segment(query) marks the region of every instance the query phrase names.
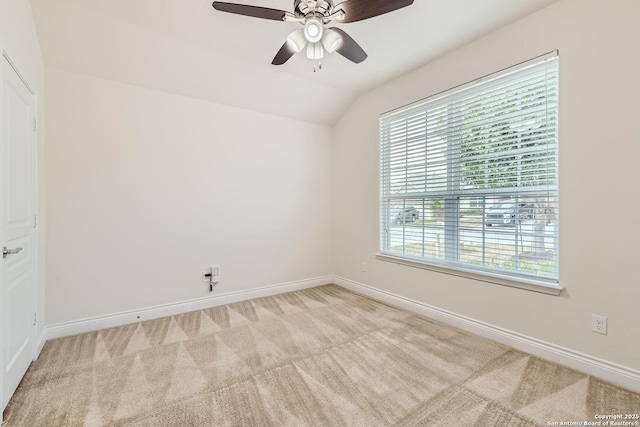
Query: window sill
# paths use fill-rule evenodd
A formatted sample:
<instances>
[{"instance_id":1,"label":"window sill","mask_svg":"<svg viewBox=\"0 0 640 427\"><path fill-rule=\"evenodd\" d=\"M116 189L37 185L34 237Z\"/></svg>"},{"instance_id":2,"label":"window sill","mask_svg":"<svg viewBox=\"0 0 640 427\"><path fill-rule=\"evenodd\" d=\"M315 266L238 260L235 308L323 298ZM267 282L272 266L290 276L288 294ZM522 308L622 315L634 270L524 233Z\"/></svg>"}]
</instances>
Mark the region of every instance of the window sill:
<instances>
[{"instance_id":1,"label":"window sill","mask_svg":"<svg viewBox=\"0 0 640 427\"><path fill-rule=\"evenodd\" d=\"M471 279L506 286L557 296L561 294L564 288L559 286L540 281L522 279L518 280L497 274L485 274L467 270L451 268L396 256L382 253L376 253L376 258L383 261L395 263L411 267L419 268L437 272Z\"/></svg>"}]
</instances>

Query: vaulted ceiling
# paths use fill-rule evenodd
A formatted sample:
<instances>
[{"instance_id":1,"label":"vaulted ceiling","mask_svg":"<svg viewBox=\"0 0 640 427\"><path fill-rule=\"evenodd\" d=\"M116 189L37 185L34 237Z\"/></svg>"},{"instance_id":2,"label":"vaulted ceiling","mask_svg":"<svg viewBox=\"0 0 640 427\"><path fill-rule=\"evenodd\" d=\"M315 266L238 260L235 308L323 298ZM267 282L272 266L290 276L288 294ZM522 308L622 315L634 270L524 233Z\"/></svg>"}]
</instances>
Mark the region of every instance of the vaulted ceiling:
<instances>
[{"instance_id":1,"label":"vaulted ceiling","mask_svg":"<svg viewBox=\"0 0 640 427\"><path fill-rule=\"evenodd\" d=\"M302 54L296 55L282 66L272 66L271 61L289 33L298 28L300 24L265 20L214 11L209 0L31 0L34 15L46 66L169 92L238 107L331 126L358 96L369 89L414 69L456 48L553 3L558 0L417 0L409 7L364 21L335 25L346 31L362 46L369 56L364 62L355 65L336 53L322 59L322 70L313 72L313 63ZM229 0L235 2L292 11L294 2L286 0Z\"/></svg>"}]
</instances>

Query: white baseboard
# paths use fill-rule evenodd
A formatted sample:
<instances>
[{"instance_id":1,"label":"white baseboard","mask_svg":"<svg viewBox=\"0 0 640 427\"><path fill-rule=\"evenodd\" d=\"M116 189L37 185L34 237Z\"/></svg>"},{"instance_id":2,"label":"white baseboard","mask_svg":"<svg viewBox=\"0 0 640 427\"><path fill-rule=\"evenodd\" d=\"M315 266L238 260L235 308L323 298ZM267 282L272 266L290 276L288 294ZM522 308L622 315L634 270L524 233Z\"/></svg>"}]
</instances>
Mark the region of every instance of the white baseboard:
<instances>
[{"instance_id":1,"label":"white baseboard","mask_svg":"<svg viewBox=\"0 0 640 427\"><path fill-rule=\"evenodd\" d=\"M44 327L37 339L35 351L34 360L36 360L39 356L46 342L47 338L47 329L48 328Z\"/></svg>"},{"instance_id":2,"label":"white baseboard","mask_svg":"<svg viewBox=\"0 0 640 427\"><path fill-rule=\"evenodd\" d=\"M406 309L475 334L507 345L516 349L565 366L612 383L635 392L640 392L640 371L546 342L441 309L338 276L334 276L332 282L342 287L401 308Z\"/></svg>"},{"instance_id":3,"label":"white baseboard","mask_svg":"<svg viewBox=\"0 0 640 427\"><path fill-rule=\"evenodd\" d=\"M232 292L184 301L116 313L49 325L46 327L44 337L39 345L40 350L47 340L89 332L163 317L170 316L236 302L294 291L332 283L333 275L267 286L241 291Z\"/></svg>"}]
</instances>

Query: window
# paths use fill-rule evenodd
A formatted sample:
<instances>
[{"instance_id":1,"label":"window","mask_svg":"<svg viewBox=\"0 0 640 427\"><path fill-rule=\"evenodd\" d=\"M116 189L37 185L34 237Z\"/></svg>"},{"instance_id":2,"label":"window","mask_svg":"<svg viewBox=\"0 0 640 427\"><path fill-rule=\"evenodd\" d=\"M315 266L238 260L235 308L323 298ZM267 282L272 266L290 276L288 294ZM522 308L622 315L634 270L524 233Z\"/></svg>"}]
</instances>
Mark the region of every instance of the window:
<instances>
[{"instance_id":1,"label":"window","mask_svg":"<svg viewBox=\"0 0 640 427\"><path fill-rule=\"evenodd\" d=\"M501 283L558 289L558 169L557 152L558 78L557 51L528 62L382 115L380 119L380 243L381 257L426 266Z\"/></svg>"}]
</instances>

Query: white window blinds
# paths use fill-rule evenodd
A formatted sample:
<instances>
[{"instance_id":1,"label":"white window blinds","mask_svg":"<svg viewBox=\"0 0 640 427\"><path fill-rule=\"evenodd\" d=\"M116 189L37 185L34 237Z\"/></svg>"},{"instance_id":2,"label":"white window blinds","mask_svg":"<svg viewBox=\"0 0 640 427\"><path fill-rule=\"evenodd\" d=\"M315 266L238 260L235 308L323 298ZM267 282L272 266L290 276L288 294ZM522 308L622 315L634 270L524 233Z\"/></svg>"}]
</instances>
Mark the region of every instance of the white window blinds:
<instances>
[{"instance_id":1,"label":"white window blinds","mask_svg":"<svg viewBox=\"0 0 640 427\"><path fill-rule=\"evenodd\" d=\"M520 281L555 286L558 278L558 187L557 136L558 72L556 52L382 115L380 119L380 192L380 250L384 254L450 268L506 277Z\"/></svg>"}]
</instances>

